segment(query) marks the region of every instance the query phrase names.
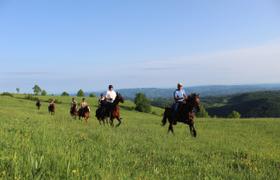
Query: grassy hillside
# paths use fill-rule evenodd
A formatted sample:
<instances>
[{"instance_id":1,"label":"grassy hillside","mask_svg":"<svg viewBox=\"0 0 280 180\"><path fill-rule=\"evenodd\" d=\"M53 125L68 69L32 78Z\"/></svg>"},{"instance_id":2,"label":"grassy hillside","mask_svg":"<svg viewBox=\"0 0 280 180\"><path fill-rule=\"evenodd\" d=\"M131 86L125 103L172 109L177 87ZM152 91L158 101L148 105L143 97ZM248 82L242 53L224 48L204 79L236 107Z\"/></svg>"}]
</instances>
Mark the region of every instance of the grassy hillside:
<instances>
[{"instance_id":1,"label":"grassy hillside","mask_svg":"<svg viewBox=\"0 0 280 180\"><path fill-rule=\"evenodd\" d=\"M276 179L280 177L280 121L273 119L244 120L200 119L196 122L198 133L198 138L194 139L189 134L185 126L180 125L175 128L175 136L166 134L168 128L160 126L161 117L157 115L147 114L130 111L132 103L126 103L122 109L123 124L118 128L100 126L95 118L91 118L89 124L76 120L71 119L68 114L70 97L58 97L61 104L57 104L57 113L54 117L47 114L47 104L43 103L41 111L36 111L34 102L19 96L14 97L0 96L0 179L113 179ZM95 98L88 101L92 106L93 111L96 104ZM161 109L155 109L159 114ZM48 96L43 98L47 100Z\"/></svg>"},{"instance_id":2,"label":"grassy hillside","mask_svg":"<svg viewBox=\"0 0 280 180\"><path fill-rule=\"evenodd\" d=\"M210 115L226 116L234 110L235 110L241 113L242 117L280 117L280 91L263 91L259 92L256 92L240 94L231 96L217 97L213 97L203 98L203 102L206 102L206 107Z\"/></svg>"}]
</instances>

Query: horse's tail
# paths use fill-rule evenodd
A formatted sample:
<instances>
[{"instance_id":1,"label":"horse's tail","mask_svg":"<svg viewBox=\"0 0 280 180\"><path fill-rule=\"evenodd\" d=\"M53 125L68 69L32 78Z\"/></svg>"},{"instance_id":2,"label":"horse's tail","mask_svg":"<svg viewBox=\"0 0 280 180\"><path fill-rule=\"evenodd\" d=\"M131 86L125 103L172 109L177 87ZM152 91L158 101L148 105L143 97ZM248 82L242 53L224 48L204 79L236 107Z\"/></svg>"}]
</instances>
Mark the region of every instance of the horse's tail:
<instances>
[{"instance_id":1,"label":"horse's tail","mask_svg":"<svg viewBox=\"0 0 280 180\"><path fill-rule=\"evenodd\" d=\"M165 110L163 116L162 122L162 126L165 126L167 122L169 110L169 108L165 108Z\"/></svg>"}]
</instances>

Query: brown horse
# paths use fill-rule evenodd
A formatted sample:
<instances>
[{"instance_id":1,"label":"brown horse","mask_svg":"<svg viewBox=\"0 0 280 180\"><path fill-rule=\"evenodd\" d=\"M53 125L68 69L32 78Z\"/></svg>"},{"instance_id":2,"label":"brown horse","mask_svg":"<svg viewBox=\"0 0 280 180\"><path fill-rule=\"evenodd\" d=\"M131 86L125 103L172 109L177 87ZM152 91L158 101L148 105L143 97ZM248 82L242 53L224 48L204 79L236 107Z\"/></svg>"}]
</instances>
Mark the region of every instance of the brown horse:
<instances>
[{"instance_id":1,"label":"brown horse","mask_svg":"<svg viewBox=\"0 0 280 180\"><path fill-rule=\"evenodd\" d=\"M41 104L40 100L38 99L37 98L36 105L37 109L40 110Z\"/></svg>"},{"instance_id":2,"label":"brown horse","mask_svg":"<svg viewBox=\"0 0 280 180\"><path fill-rule=\"evenodd\" d=\"M55 113L55 104L54 103L50 103L48 107L48 110L51 115L54 115Z\"/></svg>"},{"instance_id":3,"label":"brown horse","mask_svg":"<svg viewBox=\"0 0 280 180\"><path fill-rule=\"evenodd\" d=\"M79 119L83 118L86 122L87 124L88 122L89 117L90 119L90 110L89 106L87 106L83 108L81 107L78 111L78 113Z\"/></svg>"},{"instance_id":4,"label":"brown horse","mask_svg":"<svg viewBox=\"0 0 280 180\"><path fill-rule=\"evenodd\" d=\"M116 119L117 119L119 123L116 125L117 127L121 125L122 121L121 122L122 118L120 116L120 110L119 103L124 103L124 98L120 95L122 94L118 93L117 94L116 98L113 103L106 103L105 105L101 105L96 111L96 117L99 121L100 124L105 124L106 119L110 118L110 122L111 126L114 126L113 120Z\"/></svg>"},{"instance_id":5,"label":"brown horse","mask_svg":"<svg viewBox=\"0 0 280 180\"><path fill-rule=\"evenodd\" d=\"M169 121L169 125L168 132L170 132L174 133L173 126L174 125L178 122L180 122L189 125L189 128L192 136L195 137L198 135L194 126L194 122L195 112L200 110L199 107L200 102L200 98L198 94L192 94L190 95L189 95L186 101L180 105L180 106L176 115L177 116L173 116L173 112L172 108L166 108L163 117L162 123L163 127L167 122L167 120Z\"/></svg>"},{"instance_id":6,"label":"brown horse","mask_svg":"<svg viewBox=\"0 0 280 180\"><path fill-rule=\"evenodd\" d=\"M75 120L77 118L78 114L77 104L73 104L70 108L70 114Z\"/></svg>"}]
</instances>

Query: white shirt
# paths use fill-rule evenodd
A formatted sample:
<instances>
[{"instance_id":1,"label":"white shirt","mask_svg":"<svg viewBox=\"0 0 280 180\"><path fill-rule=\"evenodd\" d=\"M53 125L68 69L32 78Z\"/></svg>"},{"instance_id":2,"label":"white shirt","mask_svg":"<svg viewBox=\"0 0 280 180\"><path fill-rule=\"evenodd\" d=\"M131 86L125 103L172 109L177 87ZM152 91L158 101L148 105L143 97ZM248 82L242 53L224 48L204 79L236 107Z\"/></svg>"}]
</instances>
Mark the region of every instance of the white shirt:
<instances>
[{"instance_id":1,"label":"white shirt","mask_svg":"<svg viewBox=\"0 0 280 180\"><path fill-rule=\"evenodd\" d=\"M106 94L107 103L108 102L109 102L113 103L117 95L115 91L114 90L110 91L108 90Z\"/></svg>"},{"instance_id":2,"label":"white shirt","mask_svg":"<svg viewBox=\"0 0 280 180\"><path fill-rule=\"evenodd\" d=\"M174 99L178 99L175 101L179 102L183 102L185 98L186 94L184 89L180 90L176 90L174 93Z\"/></svg>"}]
</instances>

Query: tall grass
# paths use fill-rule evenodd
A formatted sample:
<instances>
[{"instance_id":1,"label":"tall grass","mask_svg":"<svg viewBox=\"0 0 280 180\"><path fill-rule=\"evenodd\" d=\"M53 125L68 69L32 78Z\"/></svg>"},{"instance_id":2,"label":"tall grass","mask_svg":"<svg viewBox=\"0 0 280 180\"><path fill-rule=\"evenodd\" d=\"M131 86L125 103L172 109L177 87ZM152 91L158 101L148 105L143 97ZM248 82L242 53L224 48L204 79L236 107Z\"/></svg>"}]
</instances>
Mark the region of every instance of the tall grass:
<instances>
[{"instance_id":1,"label":"tall grass","mask_svg":"<svg viewBox=\"0 0 280 180\"><path fill-rule=\"evenodd\" d=\"M57 105L57 112L55 116L47 114L47 103L43 102L42 110L37 111L34 102L24 99L20 99L20 94L13 97L0 96L0 179L136 179L278 179L280 175L280 121L276 119L250 119L246 120L200 119L196 122L198 133L198 138L192 138L184 125L175 126L175 135L167 134L167 127L160 127L161 118L157 115L148 114L122 109L123 123L119 128L112 128L108 126L100 126L95 118L91 117L89 124L71 118L68 113L69 109L70 97L56 97L63 103ZM88 100L93 112L97 104L93 97ZM47 101L50 97L39 97ZM123 105L129 107L133 105L128 103Z\"/></svg>"}]
</instances>

